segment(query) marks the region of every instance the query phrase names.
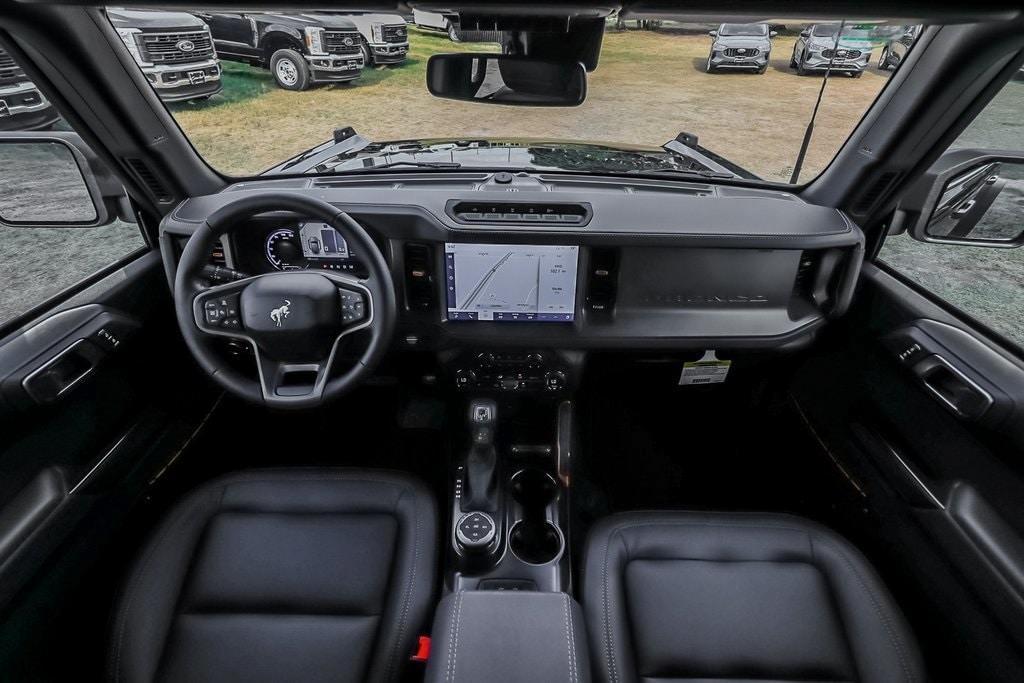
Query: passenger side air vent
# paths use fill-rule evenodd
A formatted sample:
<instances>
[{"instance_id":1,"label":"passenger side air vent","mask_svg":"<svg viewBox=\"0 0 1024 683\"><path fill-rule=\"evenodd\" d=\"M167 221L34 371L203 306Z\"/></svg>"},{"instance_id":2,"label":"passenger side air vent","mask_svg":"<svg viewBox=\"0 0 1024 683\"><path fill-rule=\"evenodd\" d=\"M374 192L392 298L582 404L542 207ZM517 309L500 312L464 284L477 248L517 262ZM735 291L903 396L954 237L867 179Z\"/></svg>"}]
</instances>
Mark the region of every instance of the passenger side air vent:
<instances>
[{"instance_id":1,"label":"passenger side air vent","mask_svg":"<svg viewBox=\"0 0 1024 683\"><path fill-rule=\"evenodd\" d=\"M149 167L143 160L128 158L125 160L134 174L137 180L142 184L159 203L166 204L172 203L174 199L173 195L159 178Z\"/></svg>"},{"instance_id":2,"label":"passenger side air vent","mask_svg":"<svg viewBox=\"0 0 1024 683\"><path fill-rule=\"evenodd\" d=\"M813 293L815 278L818 262L818 253L814 251L802 251L794 284L794 295L801 296L806 299L811 300L813 297Z\"/></svg>"},{"instance_id":3,"label":"passenger side air vent","mask_svg":"<svg viewBox=\"0 0 1024 683\"><path fill-rule=\"evenodd\" d=\"M406 243L404 247L404 265L407 305L410 310L421 311L429 311L435 307L435 288L433 254L431 247L425 244L417 243Z\"/></svg>"},{"instance_id":4,"label":"passenger side air vent","mask_svg":"<svg viewBox=\"0 0 1024 683\"><path fill-rule=\"evenodd\" d=\"M589 310L595 313L609 315L613 309L616 301L619 260L619 250L615 248L593 248L590 253L590 257L587 275L586 305Z\"/></svg>"},{"instance_id":5,"label":"passenger side air vent","mask_svg":"<svg viewBox=\"0 0 1024 683\"><path fill-rule=\"evenodd\" d=\"M450 204L448 208L449 214L461 223L478 224L535 224L540 223L554 225L583 225L590 221L592 213L590 206L585 204L522 202L473 202L463 201Z\"/></svg>"}]
</instances>

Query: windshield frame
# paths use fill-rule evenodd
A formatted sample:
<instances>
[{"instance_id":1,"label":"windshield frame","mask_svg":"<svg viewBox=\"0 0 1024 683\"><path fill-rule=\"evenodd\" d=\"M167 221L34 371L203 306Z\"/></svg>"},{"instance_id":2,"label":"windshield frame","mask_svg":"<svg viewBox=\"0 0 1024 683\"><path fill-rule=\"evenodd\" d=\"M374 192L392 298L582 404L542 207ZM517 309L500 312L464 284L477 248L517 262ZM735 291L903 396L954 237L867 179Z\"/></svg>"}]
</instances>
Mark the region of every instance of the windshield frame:
<instances>
[{"instance_id":1,"label":"windshield frame","mask_svg":"<svg viewBox=\"0 0 1024 683\"><path fill-rule=\"evenodd\" d=\"M294 159L311 153L317 148L329 143L331 138L315 141L309 148L259 170L237 175L221 170L204 156L167 104L154 97L155 111L169 120L202 165L227 184L284 180L301 180L332 179L338 181L347 177L430 174L450 174L516 172L536 174L555 174L615 178L625 181L643 179L683 184L700 184L763 188L799 193L815 182L831 168L859 129L868 119L872 111L890 88L890 77L870 101L846 138L831 154L827 163L813 176L793 183L758 176L737 165L736 177L685 175L668 171L633 172L629 173L613 170L549 169L505 166L501 167L471 166L459 168L418 168L411 166L393 169L364 169L326 173L302 172L293 173L285 172L268 173ZM116 28L107 14L107 9L157 9L146 6L104 5L94 9L116 37ZM121 40L109 39L109 46L116 52L124 52L124 57L134 66L138 67ZM727 167L735 167L734 162L701 146L700 152ZM825 24L838 26L845 20L837 19L829 22L805 23L808 28ZM755 22L766 27L762 36L767 37L771 34L771 22ZM369 10L357 11L337 10L346 14L360 14L375 13ZM590 141L576 138L563 140L567 144L571 144ZM179 10L186 12L199 11L194 8ZM611 146L631 144L610 142ZM880 26L888 21L878 21Z\"/></svg>"}]
</instances>

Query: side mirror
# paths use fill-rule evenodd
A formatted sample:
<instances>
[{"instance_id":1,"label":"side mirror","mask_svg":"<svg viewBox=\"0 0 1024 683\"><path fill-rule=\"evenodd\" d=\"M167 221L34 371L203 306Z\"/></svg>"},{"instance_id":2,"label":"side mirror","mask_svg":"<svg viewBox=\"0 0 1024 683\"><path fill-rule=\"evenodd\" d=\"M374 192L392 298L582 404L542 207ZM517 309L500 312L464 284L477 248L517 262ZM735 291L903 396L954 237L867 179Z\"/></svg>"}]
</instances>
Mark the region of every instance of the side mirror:
<instances>
[{"instance_id":1,"label":"side mirror","mask_svg":"<svg viewBox=\"0 0 1024 683\"><path fill-rule=\"evenodd\" d=\"M0 224L5 227L96 227L108 224L119 217L131 222L135 221L123 188L74 132L7 132L0 135Z\"/></svg>"},{"instance_id":2,"label":"side mirror","mask_svg":"<svg viewBox=\"0 0 1024 683\"><path fill-rule=\"evenodd\" d=\"M582 63L557 61L521 56L469 53L465 54L441 54L430 56L427 66L427 87L432 95L443 98L497 104L532 106L579 106L586 98L586 72Z\"/></svg>"},{"instance_id":3,"label":"side mirror","mask_svg":"<svg viewBox=\"0 0 1024 683\"><path fill-rule=\"evenodd\" d=\"M717 37L718 35L718 31L716 30L710 30L708 33L709 36L713 37Z\"/></svg>"},{"instance_id":4,"label":"side mirror","mask_svg":"<svg viewBox=\"0 0 1024 683\"><path fill-rule=\"evenodd\" d=\"M770 31L769 33L769 37L772 38L774 38L778 36L778 32L776 31Z\"/></svg>"},{"instance_id":5,"label":"side mirror","mask_svg":"<svg viewBox=\"0 0 1024 683\"><path fill-rule=\"evenodd\" d=\"M966 149L947 152L911 189L901 201L899 207L911 238L925 242L1004 248L1014 248L1024 245L1024 153Z\"/></svg>"},{"instance_id":6,"label":"side mirror","mask_svg":"<svg viewBox=\"0 0 1024 683\"><path fill-rule=\"evenodd\" d=\"M804 38L808 38L810 35L810 31L809 29L805 29L800 32L800 37Z\"/></svg>"}]
</instances>

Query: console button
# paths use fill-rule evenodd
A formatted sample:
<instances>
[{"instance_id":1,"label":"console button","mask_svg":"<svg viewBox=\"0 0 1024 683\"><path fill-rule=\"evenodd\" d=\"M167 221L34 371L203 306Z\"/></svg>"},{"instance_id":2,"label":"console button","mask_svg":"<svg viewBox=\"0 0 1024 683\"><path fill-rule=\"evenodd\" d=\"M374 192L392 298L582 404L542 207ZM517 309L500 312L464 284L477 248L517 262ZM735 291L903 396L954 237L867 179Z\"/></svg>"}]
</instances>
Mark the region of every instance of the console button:
<instances>
[{"instance_id":1,"label":"console button","mask_svg":"<svg viewBox=\"0 0 1024 683\"><path fill-rule=\"evenodd\" d=\"M550 371L545 376L545 388L549 391L558 391L564 389L567 381L564 373L560 371Z\"/></svg>"},{"instance_id":2,"label":"console button","mask_svg":"<svg viewBox=\"0 0 1024 683\"><path fill-rule=\"evenodd\" d=\"M365 318L365 304L363 294L344 289L340 289L340 293L343 322L348 323L354 322Z\"/></svg>"},{"instance_id":3,"label":"console button","mask_svg":"<svg viewBox=\"0 0 1024 683\"><path fill-rule=\"evenodd\" d=\"M239 294L232 294L224 297L210 299L203 304L205 322L209 325L218 325L225 328L240 329L240 319L238 314Z\"/></svg>"}]
</instances>

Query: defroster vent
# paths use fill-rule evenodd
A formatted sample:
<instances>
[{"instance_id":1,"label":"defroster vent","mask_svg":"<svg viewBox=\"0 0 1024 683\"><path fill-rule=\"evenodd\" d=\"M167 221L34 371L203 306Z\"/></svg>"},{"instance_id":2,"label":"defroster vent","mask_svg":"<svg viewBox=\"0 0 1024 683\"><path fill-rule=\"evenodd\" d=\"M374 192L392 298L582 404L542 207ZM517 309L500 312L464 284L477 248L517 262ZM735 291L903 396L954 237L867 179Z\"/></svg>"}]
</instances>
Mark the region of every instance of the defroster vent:
<instances>
[{"instance_id":1,"label":"defroster vent","mask_svg":"<svg viewBox=\"0 0 1024 683\"><path fill-rule=\"evenodd\" d=\"M541 224L574 226L583 225L590 221L591 209L588 204L521 202L486 202L462 201L449 205L449 214L461 223L480 224Z\"/></svg>"}]
</instances>

